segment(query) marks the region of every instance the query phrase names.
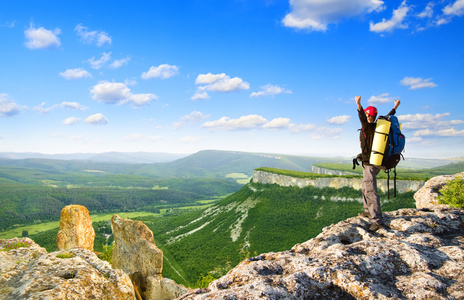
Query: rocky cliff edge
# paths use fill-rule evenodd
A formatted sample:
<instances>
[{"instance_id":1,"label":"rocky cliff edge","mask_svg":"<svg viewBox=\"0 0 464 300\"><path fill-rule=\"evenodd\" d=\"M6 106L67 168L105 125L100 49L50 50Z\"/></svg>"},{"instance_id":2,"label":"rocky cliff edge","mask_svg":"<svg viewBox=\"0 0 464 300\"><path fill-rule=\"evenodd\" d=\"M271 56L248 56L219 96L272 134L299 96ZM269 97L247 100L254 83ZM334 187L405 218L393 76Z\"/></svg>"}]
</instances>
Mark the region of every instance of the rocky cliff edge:
<instances>
[{"instance_id":1,"label":"rocky cliff edge","mask_svg":"<svg viewBox=\"0 0 464 300\"><path fill-rule=\"evenodd\" d=\"M193 290L178 299L184 300L215 299L464 299L464 210L436 204L437 189L454 176L440 178L434 178L420 191L416 192L415 199L421 203L419 209L404 209L383 214L388 227L375 231L368 230L371 224L368 218L354 217L326 227L318 236L304 243L295 245L291 250L277 253L267 253L245 260L223 277L213 282L205 289ZM421 202L422 197L428 198Z\"/></svg>"}]
</instances>

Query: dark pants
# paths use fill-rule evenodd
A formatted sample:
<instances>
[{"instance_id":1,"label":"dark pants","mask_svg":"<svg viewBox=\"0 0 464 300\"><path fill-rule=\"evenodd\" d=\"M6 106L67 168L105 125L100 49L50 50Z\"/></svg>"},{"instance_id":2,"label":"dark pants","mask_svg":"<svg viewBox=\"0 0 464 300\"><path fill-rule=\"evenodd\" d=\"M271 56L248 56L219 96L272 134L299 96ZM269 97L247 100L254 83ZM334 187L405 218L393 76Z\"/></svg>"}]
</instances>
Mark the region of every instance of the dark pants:
<instances>
[{"instance_id":1,"label":"dark pants","mask_svg":"<svg viewBox=\"0 0 464 300\"><path fill-rule=\"evenodd\" d=\"M380 169L372 165L364 164L363 167L363 172L362 189L363 199L364 211L369 213L373 223L378 224L383 224L382 214L380 204L380 199L377 190L377 179L376 177L380 170Z\"/></svg>"}]
</instances>

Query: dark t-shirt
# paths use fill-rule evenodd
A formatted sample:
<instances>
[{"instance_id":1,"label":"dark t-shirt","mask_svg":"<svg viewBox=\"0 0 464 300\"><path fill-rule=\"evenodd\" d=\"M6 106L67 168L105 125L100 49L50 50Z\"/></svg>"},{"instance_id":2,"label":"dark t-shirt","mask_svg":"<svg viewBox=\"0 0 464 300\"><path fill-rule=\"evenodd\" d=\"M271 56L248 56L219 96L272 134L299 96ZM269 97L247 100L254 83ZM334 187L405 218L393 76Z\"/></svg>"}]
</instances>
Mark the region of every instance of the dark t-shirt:
<instances>
[{"instance_id":1,"label":"dark t-shirt","mask_svg":"<svg viewBox=\"0 0 464 300\"><path fill-rule=\"evenodd\" d=\"M376 122L372 123L369 123L365 114L364 109L360 109L362 110L358 110L358 114L362 127L360 131L360 135L361 157L361 161L364 162L369 163L370 155L376 126ZM393 108L388 115L393 115L397 112Z\"/></svg>"}]
</instances>

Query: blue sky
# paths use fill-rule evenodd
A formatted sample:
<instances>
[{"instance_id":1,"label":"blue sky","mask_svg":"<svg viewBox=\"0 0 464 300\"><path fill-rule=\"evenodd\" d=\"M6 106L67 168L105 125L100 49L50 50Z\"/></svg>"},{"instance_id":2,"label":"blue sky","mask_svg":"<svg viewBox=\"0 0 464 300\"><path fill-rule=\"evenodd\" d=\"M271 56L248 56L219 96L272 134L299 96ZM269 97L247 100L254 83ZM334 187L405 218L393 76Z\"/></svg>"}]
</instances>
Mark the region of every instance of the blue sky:
<instances>
[{"instance_id":1,"label":"blue sky","mask_svg":"<svg viewBox=\"0 0 464 300\"><path fill-rule=\"evenodd\" d=\"M359 151L358 130L360 126L354 97L360 94L363 106L375 105L381 114L388 114L396 98L402 101L397 113L406 136L406 157L438 158L464 156L464 0L410 1L350 0L302 0L280 1L266 0L128 1L42 1L0 0L0 152L76 153L81 152L134 151L188 153L209 149L306 155L354 157Z\"/></svg>"}]
</instances>

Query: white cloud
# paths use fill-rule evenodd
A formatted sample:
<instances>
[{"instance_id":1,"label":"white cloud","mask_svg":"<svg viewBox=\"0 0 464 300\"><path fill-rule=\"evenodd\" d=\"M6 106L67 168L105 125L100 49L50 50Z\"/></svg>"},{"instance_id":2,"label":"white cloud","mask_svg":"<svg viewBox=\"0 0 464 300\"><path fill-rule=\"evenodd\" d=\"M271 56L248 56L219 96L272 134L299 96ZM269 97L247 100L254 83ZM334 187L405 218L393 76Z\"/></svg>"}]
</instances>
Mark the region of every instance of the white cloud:
<instances>
[{"instance_id":1,"label":"white cloud","mask_svg":"<svg viewBox=\"0 0 464 300\"><path fill-rule=\"evenodd\" d=\"M78 36L86 43L91 44L95 43L96 45L101 47L105 44L109 44L113 43L111 38L106 32L102 31L98 32L99 31L89 31L87 27L82 26L82 24L78 24L75 28L75 32L76 31Z\"/></svg>"},{"instance_id":2,"label":"white cloud","mask_svg":"<svg viewBox=\"0 0 464 300\"><path fill-rule=\"evenodd\" d=\"M123 83L115 83L105 81L107 82L102 82L96 85L92 88L91 93L93 94L92 98L101 102L112 104L118 103L125 100L129 99L131 96L130 89Z\"/></svg>"},{"instance_id":3,"label":"white cloud","mask_svg":"<svg viewBox=\"0 0 464 300\"><path fill-rule=\"evenodd\" d=\"M228 117L223 117L218 120L204 123L201 127L206 128L226 130L243 130L260 129L283 130L287 129L294 133L299 133L314 130L317 126L313 124L297 124L291 123L291 119L281 117L268 121L264 117L257 115L247 115L241 117L237 119L231 119Z\"/></svg>"},{"instance_id":4,"label":"white cloud","mask_svg":"<svg viewBox=\"0 0 464 300\"><path fill-rule=\"evenodd\" d=\"M143 106L148 104L152 101L157 99L157 96L153 94L146 93L144 94L134 94L129 97L131 98L125 99L122 103L122 104L130 102L131 103L135 106Z\"/></svg>"},{"instance_id":5,"label":"white cloud","mask_svg":"<svg viewBox=\"0 0 464 300\"><path fill-rule=\"evenodd\" d=\"M449 137L464 136L464 130L459 130L454 127L464 124L464 120L444 120L444 118L449 117L451 113L433 114L414 114L402 115L398 116L398 120L402 123L402 130L415 130L413 137L417 140L421 140L422 142L422 137Z\"/></svg>"},{"instance_id":6,"label":"white cloud","mask_svg":"<svg viewBox=\"0 0 464 300\"><path fill-rule=\"evenodd\" d=\"M99 69L107 62L111 59L111 52L107 53L103 53L100 59L96 60L95 57L88 59L89 64L90 62L91 67L95 69Z\"/></svg>"},{"instance_id":7,"label":"white cloud","mask_svg":"<svg viewBox=\"0 0 464 300\"><path fill-rule=\"evenodd\" d=\"M40 106L37 106L33 108L33 110L42 114L44 113L48 113L56 107L56 106L49 107L45 107L46 103L44 102L42 102Z\"/></svg>"},{"instance_id":8,"label":"white cloud","mask_svg":"<svg viewBox=\"0 0 464 300\"><path fill-rule=\"evenodd\" d=\"M26 106L20 106L14 102L14 100L10 98L8 94L4 93L0 94L0 117L11 117L18 114L23 110L27 108Z\"/></svg>"},{"instance_id":9,"label":"white cloud","mask_svg":"<svg viewBox=\"0 0 464 300\"><path fill-rule=\"evenodd\" d=\"M130 89L123 83L117 83L104 81L94 86L91 91L92 97L93 99L104 103L111 104L120 104L131 103L135 106L140 106L147 105L158 97L154 94L132 94Z\"/></svg>"},{"instance_id":10,"label":"white cloud","mask_svg":"<svg viewBox=\"0 0 464 300\"><path fill-rule=\"evenodd\" d=\"M415 137L432 136L452 137L452 136L456 137L457 136L464 136L464 130L456 130L456 129L452 127L453 128L441 129L425 129L416 131L414 134Z\"/></svg>"},{"instance_id":11,"label":"white cloud","mask_svg":"<svg viewBox=\"0 0 464 300\"><path fill-rule=\"evenodd\" d=\"M191 124L193 123L202 121L209 117L209 115L205 115L199 111L193 111L193 112L181 118L180 121L173 124L173 129L176 130L180 129L186 125L187 124Z\"/></svg>"},{"instance_id":12,"label":"white cloud","mask_svg":"<svg viewBox=\"0 0 464 300\"><path fill-rule=\"evenodd\" d=\"M145 72L142 73L141 78L146 79L154 78L158 78L167 79L174 76L178 74L178 67L174 65L162 64L156 67L154 66L150 67L149 71Z\"/></svg>"},{"instance_id":13,"label":"white cloud","mask_svg":"<svg viewBox=\"0 0 464 300\"><path fill-rule=\"evenodd\" d=\"M63 102L59 105L61 105L61 107L69 109L81 110L84 111L88 108L76 102Z\"/></svg>"},{"instance_id":14,"label":"white cloud","mask_svg":"<svg viewBox=\"0 0 464 300\"><path fill-rule=\"evenodd\" d=\"M32 23L28 29L24 31L27 41L25 44L27 48L32 49L55 48L59 47L62 44L58 36L61 32L61 30L57 28L52 31L46 29L42 27L38 28L34 28Z\"/></svg>"},{"instance_id":15,"label":"white cloud","mask_svg":"<svg viewBox=\"0 0 464 300\"><path fill-rule=\"evenodd\" d=\"M85 119L85 123L86 122L93 125L105 125L108 123L108 119L102 114L101 113L97 113L89 116Z\"/></svg>"},{"instance_id":16,"label":"white cloud","mask_svg":"<svg viewBox=\"0 0 464 300\"><path fill-rule=\"evenodd\" d=\"M367 102L372 105L374 105L386 103L391 102L395 100L396 99L392 97L388 97L389 95L389 93L383 93L383 94L376 96L371 96L368 100Z\"/></svg>"},{"instance_id":17,"label":"white cloud","mask_svg":"<svg viewBox=\"0 0 464 300\"><path fill-rule=\"evenodd\" d=\"M264 124L268 121L261 116L257 115L247 115L241 117L238 119L231 119L228 117L223 117L218 120L204 123L201 127L204 128L220 129L231 130L241 130L254 129Z\"/></svg>"},{"instance_id":18,"label":"white cloud","mask_svg":"<svg viewBox=\"0 0 464 300\"><path fill-rule=\"evenodd\" d=\"M87 78L91 78L92 76L89 72L82 68L78 68L74 69L68 69L64 72L60 72L59 75L69 80L72 79Z\"/></svg>"},{"instance_id":19,"label":"white cloud","mask_svg":"<svg viewBox=\"0 0 464 300\"><path fill-rule=\"evenodd\" d=\"M458 120L444 121L443 118L450 116L450 113L443 113L441 114L434 114L436 115L428 114L417 114L411 115L413 114L402 115L398 116L398 120L402 123L402 128L407 129L422 129L433 128L446 127L464 124L464 120Z\"/></svg>"},{"instance_id":20,"label":"white cloud","mask_svg":"<svg viewBox=\"0 0 464 300\"><path fill-rule=\"evenodd\" d=\"M326 31L328 25L341 21L342 19L367 14L376 11L383 10L383 1L377 0L332 0L328 1L314 0L290 0L291 12L286 15L282 21L285 26L300 29L308 29L316 31Z\"/></svg>"},{"instance_id":21,"label":"white cloud","mask_svg":"<svg viewBox=\"0 0 464 300\"><path fill-rule=\"evenodd\" d=\"M241 78L237 77L232 78L224 73L216 74L209 73L207 74L200 74L197 78L195 84L200 85L197 90L196 94L190 99L195 100L205 99L210 98L206 91L223 92L229 92L249 89L249 82L244 82Z\"/></svg>"},{"instance_id":22,"label":"white cloud","mask_svg":"<svg viewBox=\"0 0 464 300\"><path fill-rule=\"evenodd\" d=\"M258 92L255 92L251 93L250 97L255 97L274 96L283 93L290 94L293 92L292 91L281 87L277 85L274 85L268 84L266 85L261 87L262 90Z\"/></svg>"},{"instance_id":23,"label":"white cloud","mask_svg":"<svg viewBox=\"0 0 464 300\"><path fill-rule=\"evenodd\" d=\"M116 60L115 60L108 66L113 69L117 69L123 66L128 64L128 62L132 59L129 57L127 57L122 59Z\"/></svg>"},{"instance_id":24,"label":"white cloud","mask_svg":"<svg viewBox=\"0 0 464 300\"><path fill-rule=\"evenodd\" d=\"M279 117L280 118L276 118L267 123L262 126L263 128L274 129L286 129L291 127L292 125L289 118L285 118Z\"/></svg>"},{"instance_id":25,"label":"white cloud","mask_svg":"<svg viewBox=\"0 0 464 300\"><path fill-rule=\"evenodd\" d=\"M210 97L207 93L206 91L199 92L199 91L195 93L194 96L191 97L191 100L202 100L209 99Z\"/></svg>"},{"instance_id":26,"label":"white cloud","mask_svg":"<svg viewBox=\"0 0 464 300\"><path fill-rule=\"evenodd\" d=\"M70 118L66 118L62 123L65 125L73 125L78 123L82 120L80 118L74 117L68 117Z\"/></svg>"},{"instance_id":27,"label":"white cloud","mask_svg":"<svg viewBox=\"0 0 464 300\"><path fill-rule=\"evenodd\" d=\"M423 88L430 88L435 87L438 85L432 82L431 83L431 78L427 79L423 79L419 77L418 78L410 77L406 77L400 81L401 85L405 86L409 86L409 89L413 90Z\"/></svg>"},{"instance_id":28,"label":"white cloud","mask_svg":"<svg viewBox=\"0 0 464 300\"><path fill-rule=\"evenodd\" d=\"M446 6L443 10L443 13L446 15L451 15L460 16L464 15L464 0L457 0L452 4L450 4Z\"/></svg>"},{"instance_id":29,"label":"white cloud","mask_svg":"<svg viewBox=\"0 0 464 300\"><path fill-rule=\"evenodd\" d=\"M380 22L374 24L373 20L370 23L370 31L377 32L377 33L382 32L390 32L398 28L402 29L403 28L408 28L408 24L403 24L403 20L404 20L411 7L407 6L406 1L403 1L399 8L393 11L393 17L389 20L384 19Z\"/></svg>"},{"instance_id":30,"label":"white cloud","mask_svg":"<svg viewBox=\"0 0 464 300\"><path fill-rule=\"evenodd\" d=\"M326 121L330 124L332 124L339 125L347 123L350 120L351 116L347 115L343 115L341 116L336 116L331 118Z\"/></svg>"},{"instance_id":31,"label":"white cloud","mask_svg":"<svg viewBox=\"0 0 464 300\"><path fill-rule=\"evenodd\" d=\"M433 2L429 2L423 11L417 15L420 18L431 18L433 15L433 10L434 4Z\"/></svg>"}]
</instances>

